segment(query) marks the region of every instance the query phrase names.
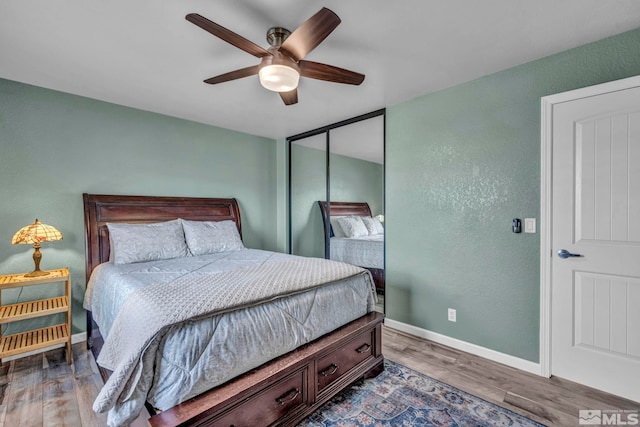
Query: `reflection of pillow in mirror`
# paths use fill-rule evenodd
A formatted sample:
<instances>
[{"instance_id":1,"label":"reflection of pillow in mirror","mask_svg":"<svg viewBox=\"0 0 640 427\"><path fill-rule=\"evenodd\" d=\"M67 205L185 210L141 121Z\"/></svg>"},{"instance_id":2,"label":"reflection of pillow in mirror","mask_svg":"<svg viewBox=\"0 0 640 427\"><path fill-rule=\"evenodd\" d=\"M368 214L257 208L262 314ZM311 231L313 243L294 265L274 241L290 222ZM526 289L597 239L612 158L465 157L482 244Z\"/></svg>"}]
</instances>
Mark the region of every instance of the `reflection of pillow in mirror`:
<instances>
[{"instance_id":1,"label":"reflection of pillow in mirror","mask_svg":"<svg viewBox=\"0 0 640 427\"><path fill-rule=\"evenodd\" d=\"M331 216L330 219L331 230L333 234L332 236L339 237L346 237L346 236L342 228L338 222L338 219L343 218L345 218L341 216Z\"/></svg>"},{"instance_id":2,"label":"reflection of pillow in mirror","mask_svg":"<svg viewBox=\"0 0 640 427\"><path fill-rule=\"evenodd\" d=\"M230 220L221 221L217 222L213 221L196 221L182 220L186 241L192 255L202 255L206 254L240 250L245 248L239 234L236 223Z\"/></svg>"},{"instance_id":3,"label":"reflection of pillow in mirror","mask_svg":"<svg viewBox=\"0 0 640 427\"><path fill-rule=\"evenodd\" d=\"M375 235L384 234L384 229L382 225L378 219L374 217L361 217L364 224L368 231L369 235Z\"/></svg>"},{"instance_id":4,"label":"reflection of pillow in mirror","mask_svg":"<svg viewBox=\"0 0 640 427\"><path fill-rule=\"evenodd\" d=\"M135 224L107 223L112 249L110 259L116 264L127 264L131 263L183 257L188 256L188 252L181 221L173 220L159 223Z\"/></svg>"},{"instance_id":5,"label":"reflection of pillow in mirror","mask_svg":"<svg viewBox=\"0 0 640 427\"><path fill-rule=\"evenodd\" d=\"M340 218L339 217L338 222L345 234L345 237L358 237L367 236L369 233L361 218L356 216L352 216L348 217Z\"/></svg>"}]
</instances>

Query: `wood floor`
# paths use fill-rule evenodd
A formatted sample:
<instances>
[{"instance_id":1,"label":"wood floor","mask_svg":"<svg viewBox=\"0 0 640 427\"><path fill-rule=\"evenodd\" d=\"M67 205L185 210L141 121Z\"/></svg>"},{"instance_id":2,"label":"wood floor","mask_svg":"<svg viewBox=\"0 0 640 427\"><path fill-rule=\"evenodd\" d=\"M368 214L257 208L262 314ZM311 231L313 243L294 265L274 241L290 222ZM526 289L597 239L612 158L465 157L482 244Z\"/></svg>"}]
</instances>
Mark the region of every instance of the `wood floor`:
<instances>
[{"instance_id":1,"label":"wood floor","mask_svg":"<svg viewBox=\"0 0 640 427\"><path fill-rule=\"evenodd\" d=\"M548 426L577 427L579 409L598 410L607 409L640 410L640 403L631 401L566 380L555 377L548 379L497 363L429 341L420 339L386 328L383 332L383 353L385 357L434 378L544 424Z\"/></svg>"},{"instance_id":2,"label":"wood floor","mask_svg":"<svg viewBox=\"0 0 640 427\"><path fill-rule=\"evenodd\" d=\"M640 404L623 399L558 378L546 379L428 341L409 336L385 327L383 331L383 352L385 357L466 391L491 402L498 404L549 426L578 426L578 409L640 409ZM5 363L0 369L0 426L12 427L69 426L97 427L106 425L106 415L94 413L91 406L101 386L102 382L91 353L87 351L85 343L74 344L73 366L67 365L63 348ZM134 427L147 425L143 416L134 422Z\"/></svg>"},{"instance_id":3,"label":"wood floor","mask_svg":"<svg viewBox=\"0 0 640 427\"><path fill-rule=\"evenodd\" d=\"M91 427L106 426L106 414L97 414L92 409L93 402L103 384L92 354L84 342L73 345L73 362L71 366L67 364L64 348L56 349L4 363L0 368L0 426L7 427L77 427ZM148 412L145 417L140 417L131 427L147 426Z\"/></svg>"}]
</instances>

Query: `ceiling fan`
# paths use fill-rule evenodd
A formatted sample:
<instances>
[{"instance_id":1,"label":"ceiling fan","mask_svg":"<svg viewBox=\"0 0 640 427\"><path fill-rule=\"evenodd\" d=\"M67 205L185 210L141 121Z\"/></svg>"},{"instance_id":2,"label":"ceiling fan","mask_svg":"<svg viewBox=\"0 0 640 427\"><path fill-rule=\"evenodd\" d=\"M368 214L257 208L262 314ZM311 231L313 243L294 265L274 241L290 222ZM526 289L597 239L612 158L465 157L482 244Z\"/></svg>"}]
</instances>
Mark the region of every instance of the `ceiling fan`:
<instances>
[{"instance_id":1,"label":"ceiling fan","mask_svg":"<svg viewBox=\"0 0 640 427\"><path fill-rule=\"evenodd\" d=\"M296 104L298 100L297 86L300 76L315 79L338 83L360 85L366 76L349 70L325 64L302 59L319 45L342 21L333 11L323 8L302 24L293 32L281 27L273 27L268 30L267 37L270 47L265 49L220 25L213 22L196 13L186 14L186 19L217 37L252 55L261 59L260 64L232 71L204 80L207 84L217 84L258 74L262 85L267 89L278 92L286 105Z\"/></svg>"}]
</instances>

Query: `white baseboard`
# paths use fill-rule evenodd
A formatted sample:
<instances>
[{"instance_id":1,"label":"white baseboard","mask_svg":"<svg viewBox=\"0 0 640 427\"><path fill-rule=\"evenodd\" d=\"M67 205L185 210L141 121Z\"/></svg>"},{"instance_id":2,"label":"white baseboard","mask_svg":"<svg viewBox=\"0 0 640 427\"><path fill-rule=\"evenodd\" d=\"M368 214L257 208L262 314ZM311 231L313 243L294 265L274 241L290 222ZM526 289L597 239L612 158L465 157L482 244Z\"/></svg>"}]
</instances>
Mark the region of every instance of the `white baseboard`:
<instances>
[{"instance_id":1,"label":"white baseboard","mask_svg":"<svg viewBox=\"0 0 640 427\"><path fill-rule=\"evenodd\" d=\"M72 344L77 344L75 343L83 342L87 340L87 333L85 332L81 332L83 333L80 333L72 335Z\"/></svg>"},{"instance_id":2,"label":"white baseboard","mask_svg":"<svg viewBox=\"0 0 640 427\"><path fill-rule=\"evenodd\" d=\"M16 355L0 359L0 363L8 362L9 361L28 356L45 352L53 349L60 348L65 346L65 344L52 345L52 346L32 351L23 353ZM76 334L72 335L71 340L72 344L74 344L85 341L87 340L87 336L86 332Z\"/></svg>"},{"instance_id":3,"label":"white baseboard","mask_svg":"<svg viewBox=\"0 0 640 427\"><path fill-rule=\"evenodd\" d=\"M503 353L434 332L401 322L386 318L384 321L385 326L403 332L463 351L521 370L538 375L542 375L540 364Z\"/></svg>"}]
</instances>

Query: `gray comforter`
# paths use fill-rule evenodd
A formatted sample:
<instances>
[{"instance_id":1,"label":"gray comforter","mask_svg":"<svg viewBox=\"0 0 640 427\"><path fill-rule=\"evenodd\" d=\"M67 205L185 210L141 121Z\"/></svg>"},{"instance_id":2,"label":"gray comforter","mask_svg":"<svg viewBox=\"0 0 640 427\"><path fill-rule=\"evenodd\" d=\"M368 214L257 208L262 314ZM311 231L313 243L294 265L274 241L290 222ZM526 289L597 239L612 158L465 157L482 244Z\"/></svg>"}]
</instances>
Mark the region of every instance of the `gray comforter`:
<instances>
[{"instance_id":1,"label":"gray comforter","mask_svg":"<svg viewBox=\"0 0 640 427\"><path fill-rule=\"evenodd\" d=\"M227 253L126 265L106 264L97 269L90 282L85 301L106 337L98 363L113 372L94 403L94 410L101 412L109 410L109 425L126 425L137 417L146 399L160 409L166 409L305 343L372 310L375 296L368 272L350 265L320 259L296 257L264 251L244 250Z\"/></svg>"}]
</instances>

